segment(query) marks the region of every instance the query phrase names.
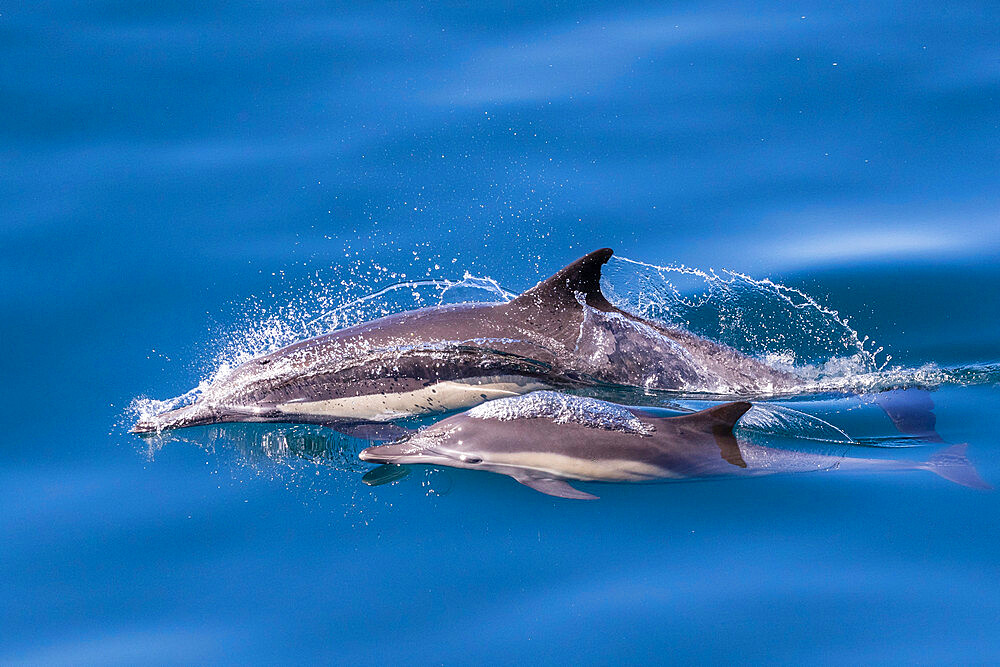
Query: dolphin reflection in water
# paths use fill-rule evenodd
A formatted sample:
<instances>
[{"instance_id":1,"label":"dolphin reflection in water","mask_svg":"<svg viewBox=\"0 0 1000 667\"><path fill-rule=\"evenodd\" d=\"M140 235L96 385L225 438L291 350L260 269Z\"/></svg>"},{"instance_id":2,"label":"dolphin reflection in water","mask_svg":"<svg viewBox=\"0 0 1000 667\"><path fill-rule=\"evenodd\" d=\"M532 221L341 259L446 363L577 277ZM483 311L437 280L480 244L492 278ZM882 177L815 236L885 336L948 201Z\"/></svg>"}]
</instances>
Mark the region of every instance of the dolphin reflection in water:
<instances>
[{"instance_id":1,"label":"dolphin reflection in water","mask_svg":"<svg viewBox=\"0 0 1000 667\"><path fill-rule=\"evenodd\" d=\"M513 477L518 482L543 493L563 498L593 499L597 496L572 487L568 481L632 482L759 475L824 470L908 471L925 470L956 483L973 488L988 488L965 456L966 444L945 447L923 462L867 457L854 454L862 448L849 445L814 453L757 444L733 434L734 425L753 406L746 402L731 402L682 416L659 417L641 408L628 407L600 400L548 391L539 391L525 395L494 400L441 421L400 442L370 447L359 453L363 461L384 464L424 464L491 471Z\"/></svg>"}]
</instances>

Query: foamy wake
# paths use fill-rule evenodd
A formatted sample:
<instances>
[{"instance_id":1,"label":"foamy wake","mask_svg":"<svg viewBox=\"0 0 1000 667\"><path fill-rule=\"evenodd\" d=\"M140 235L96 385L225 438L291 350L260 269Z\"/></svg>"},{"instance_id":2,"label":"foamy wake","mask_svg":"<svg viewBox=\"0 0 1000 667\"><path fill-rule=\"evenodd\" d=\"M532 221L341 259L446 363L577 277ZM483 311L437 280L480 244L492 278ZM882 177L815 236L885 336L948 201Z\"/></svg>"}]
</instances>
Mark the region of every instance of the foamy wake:
<instances>
[{"instance_id":1,"label":"foamy wake","mask_svg":"<svg viewBox=\"0 0 1000 667\"><path fill-rule=\"evenodd\" d=\"M976 386L1000 384L1000 363L990 363L943 367L931 363L913 368L898 366L872 371L866 370L864 365L853 363L852 359L837 359L818 365L813 364L795 365L774 364L776 368L789 371L802 378L802 383L792 388L793 393L809 394L825 392L859 394L870 394L900 388L915 387L934 389L946 386Z\"/></svg>"}]
</instances>

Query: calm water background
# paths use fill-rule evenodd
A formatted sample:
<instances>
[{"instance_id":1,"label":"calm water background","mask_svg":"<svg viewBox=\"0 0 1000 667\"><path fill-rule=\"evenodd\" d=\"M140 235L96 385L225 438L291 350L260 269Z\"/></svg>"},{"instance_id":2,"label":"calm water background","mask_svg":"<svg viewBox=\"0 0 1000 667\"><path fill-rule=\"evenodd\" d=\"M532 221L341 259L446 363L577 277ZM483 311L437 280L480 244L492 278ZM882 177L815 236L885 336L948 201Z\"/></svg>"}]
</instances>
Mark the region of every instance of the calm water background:
<instances>
[{"instance_id":1,"label":"calm water background","mask_svg":"<svg viewBox=\"0 0 1000 667\"><path fill-rule=\"evenodd\" d=\"M421 5L368 3L12 2L0 9L0 284L4 427L0 459L0 662L600 662L653 661L1000 661L1000 495L954 486L926 473L883 475L816 474L730 482L601 487L598 503L544 497L499 476L423 470L392 486L362 486L353 442L325 446L316 430L191 431L155 452L120 428L134 396L175 397L211 374L216 353L247 327L248 302L273 309L316 292L346 300L369 293L372 265L412 278L486 275L517 292L585 252L606 245L638 261L734 269L799 287L847 317L906 368L1000 361L1000 18L996 3L633 3ZM940 431L950 442L965 442L983 478L1000 485L996 376L984 383L949 383L934 393ZM241 439L261 446L294 441L305 456L232 445Z\"/></svg>"}]
</instances>

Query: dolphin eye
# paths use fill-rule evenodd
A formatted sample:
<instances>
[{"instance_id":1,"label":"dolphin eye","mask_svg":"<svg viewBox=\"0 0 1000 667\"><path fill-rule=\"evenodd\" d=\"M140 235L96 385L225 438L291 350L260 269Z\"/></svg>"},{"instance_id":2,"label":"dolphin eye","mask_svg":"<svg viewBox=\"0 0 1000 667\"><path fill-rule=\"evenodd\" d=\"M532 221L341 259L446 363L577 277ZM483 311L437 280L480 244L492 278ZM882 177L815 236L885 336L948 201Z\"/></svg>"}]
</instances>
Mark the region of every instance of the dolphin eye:
<instances>
[{"instance_id":1,"label":"dolphin eye","mask_svg":"<svg viewBox=\"0 0 1000 667\"><path fill-rule=\"evenodd\" d=\"M463 462L471 464L478 464L482 463L482 459L477 457L470 457L466 456L462 458Z\"/></svg>"}]
</instances>

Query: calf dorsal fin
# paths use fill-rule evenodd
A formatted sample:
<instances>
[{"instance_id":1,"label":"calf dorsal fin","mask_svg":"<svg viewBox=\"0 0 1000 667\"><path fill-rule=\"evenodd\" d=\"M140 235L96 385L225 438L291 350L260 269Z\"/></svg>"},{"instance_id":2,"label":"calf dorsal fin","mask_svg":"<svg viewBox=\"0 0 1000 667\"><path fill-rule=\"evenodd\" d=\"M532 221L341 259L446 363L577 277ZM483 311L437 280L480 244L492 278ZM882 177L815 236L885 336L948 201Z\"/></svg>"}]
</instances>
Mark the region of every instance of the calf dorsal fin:
<instances>
[{"instance_id":1,"label":"calf dorsal fin","mask_svg":"<svg viewBox=\"0 0 1000 667\"><path fill-rule=\"evenodd\" d=\"M694 418L699 417L708 418L731 431L737 422L752 406L749 402L741 401L722 404L698 412L686 417Z\"/></svg>"},{"instance_id":2,"label":"calf dorsal fin","mask_svg":"<svg viewBox=\"0 0 1000 667\"><path fill-rule=\"evenodd\" d=\"M733 434L733 429L737 421L752 407L750 403L743 401L721 404L689 415L668 418L666 419L689 421L697 428L712 435L716 444L719 448L722 458L729 463L741 468L747 467L736 439Z\"/></svg>"},{"instance_id":3,"label":"calf dorsal fin","mask_svg":"<svg viewBox=\"0 0 1000 667\"><path fill-rule=\"evenodd\" d=\"M607 247L590 253L568 265L549 278L523 293L509 303L514 308L543 306L551 309L570 307L577 305L577 294L581 294L590 307L604 311L614 310L612 306L603 295L600 288L601 268L613 256L613 251Z\"/></svg>"}]
</instances>

